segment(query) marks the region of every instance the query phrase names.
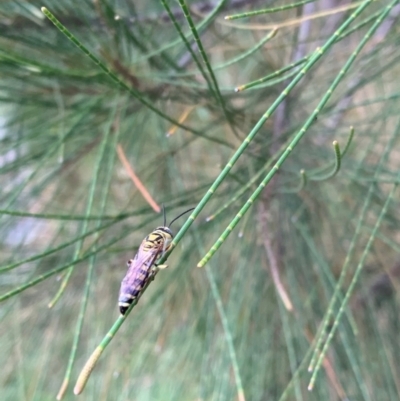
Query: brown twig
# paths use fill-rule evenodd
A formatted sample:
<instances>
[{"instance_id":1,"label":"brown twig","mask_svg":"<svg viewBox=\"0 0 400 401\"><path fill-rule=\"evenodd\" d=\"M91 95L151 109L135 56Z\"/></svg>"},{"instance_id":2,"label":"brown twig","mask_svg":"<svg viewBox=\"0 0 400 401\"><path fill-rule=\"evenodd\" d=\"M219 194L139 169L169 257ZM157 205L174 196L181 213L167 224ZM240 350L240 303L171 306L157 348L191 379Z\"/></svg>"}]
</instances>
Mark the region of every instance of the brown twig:
<instances>
[{"instance_id":1,"label":"brown twig","mask_svg":"<svg viewBox=\"0 0 400 401\"><path fill-rule=\"evenodd\" d=\"M263 243L269 262L269 266L271 275L276 289L285 307L289 311L293 311L293 305L288 294L283 285L281 281L279 272L278 263L272 248L271 242L267 226L266 214L262 200L259 204L259 211L260 221Z\"/></svg>"},{"instance_id":2,"label":"brown twig","mask_svg":"<svg viewBox=\"0 0 400 401\"><path fill-rule=\"evenodd\" d=\"M120 160L132 181L144 198L153 209L155 212L159 213L161 210L160 206L157 204L135 173L132 167L126 157L121 145L119 143L117 146L117 153Z\"/></svg>"},{"instance_id":3,"label":"brown twig","mask_svg":"<svg viewBox=\"0 0 400 401\"><path fill-rule=\"evenodd\" d=\"M296 316L297 312L292 303L281 281L277 259L272 247L266 220L266 214L262 200L259 204L259 213L263 242L269 262L270 271L276 289L286 309L291 312ZM341 399L346 399L346 394L338 378L330 360L326 355L323 361L323 366L330 382ZM314 342L314 337L309 329L305 327L304 334L310 344Z\"/></svg>"},{"instance_id":4,"label":"brown twig","mask_svg":"<svg viewBox=\"0 0 400 401\"><path fill-rule=\"evenodd\" d=\"M185 121L188 116L195 108L195 106L190 106L186 108L180 117L178 122L181 124ZM168 137L174 134L178 128L178 126L176 125L172 125L170 129L167 132L166 136Z\"/></svg>"}]
</instances>

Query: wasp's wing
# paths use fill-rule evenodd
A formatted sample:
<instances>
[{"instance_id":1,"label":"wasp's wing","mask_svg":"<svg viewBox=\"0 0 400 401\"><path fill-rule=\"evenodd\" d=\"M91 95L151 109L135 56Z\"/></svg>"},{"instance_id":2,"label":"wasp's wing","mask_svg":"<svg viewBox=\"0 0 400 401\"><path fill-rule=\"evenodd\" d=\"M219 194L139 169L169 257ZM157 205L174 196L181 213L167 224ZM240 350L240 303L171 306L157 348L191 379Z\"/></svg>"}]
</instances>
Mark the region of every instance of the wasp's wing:
<instances>
[{"instance_id":1,"label":"wasp's wing","mask_svg":"<svg viewBox=\"0 0 400 401\"><path fill-rule=\"evenodd\" d=\"M152 249L146 250L140 247L138 252L133 259L128 262L129 266L127 273L122 281L119 296L119 304L121 313L124 314L128 307L139 294L149 278L151 268L162 250L162 247L155 247Z\"/></svg>"},{"instance_id":2,"label":"wasp's wing","mask_svg":"<svg viewBox=\"0 0 400 401\"><path fill-rule=\"evenodd\" d=\"M130 275L132 273L139 268L143 266L147 266L149 267L153 264L153 260L156 256L154 251L150 250L146 251L141 248L140 247L134 258L128 261L128 265L129 267L126 276Z\"/></svg>"}]
</instances>

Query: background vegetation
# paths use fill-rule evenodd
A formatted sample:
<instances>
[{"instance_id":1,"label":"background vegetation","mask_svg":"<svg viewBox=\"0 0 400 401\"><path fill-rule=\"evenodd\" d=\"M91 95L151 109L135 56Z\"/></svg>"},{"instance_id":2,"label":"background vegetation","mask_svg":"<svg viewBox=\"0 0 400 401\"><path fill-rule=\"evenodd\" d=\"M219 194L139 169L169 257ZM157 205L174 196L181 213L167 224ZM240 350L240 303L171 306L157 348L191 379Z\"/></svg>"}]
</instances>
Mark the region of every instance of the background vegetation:
<instances>
[{"instance_id":1,"label":"background vegetation","mask_svg":"<svg viewBox=\"0 0 400 401\"><path fill-rule=\"evenodd\" d=\"M54 400L65 377L70 380L63 399L72 400L74 382L88 357L118 317L117 297L128 259L133 257L143 238L163 221L156 208L164 202L169 220L188 208L197 206L193 225L178 234L182 238L168 260L169 269L160 272L104 352L81 397L86 400L394 400L400 398L399 287L399 184L400 34L397 1L356 2L329 0L301 3L246 1L192 1L185 4L173 1L26 1L0 2L0 91L2 127L0 133L0 298L1 400ZM267 175L267 184L209 262L202 269L195 267ZM103 64L97 65L44 16L39 7L44 6ZM312 374L307 371L313 349L320 350L325 343L326 353L312 392L307 390ZM199 202L241 145L240 156L208 201ZM282 6L286 9L237 20L225 20L223 16ZM144 186L156 204L152 206L143 195ZM273 167L293 139L286 158ZM175 234L184 223L186 217L173 224ZM140 182L133 183L129 165ZM336 158L332 142L339 142ZM257 80L251 88L240 87Z\"/></svg>"}]
</instances>

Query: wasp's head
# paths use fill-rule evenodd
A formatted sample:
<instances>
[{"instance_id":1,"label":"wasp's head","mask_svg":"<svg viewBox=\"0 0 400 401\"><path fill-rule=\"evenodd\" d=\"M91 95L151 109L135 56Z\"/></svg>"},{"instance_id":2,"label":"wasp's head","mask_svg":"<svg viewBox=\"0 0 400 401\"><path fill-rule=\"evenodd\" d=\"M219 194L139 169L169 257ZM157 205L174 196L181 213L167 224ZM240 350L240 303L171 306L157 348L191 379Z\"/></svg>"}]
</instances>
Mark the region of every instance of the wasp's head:
<instances>
[{"instance_id":1,"label":"wasp's head","mask_svg":"<svg viewBox=\"0 0 400 401\"><path fill-rule=\"evenodd\" d=\"M185 214L195 209L193 208L192 208L182 213L171 221L169 225L167 227L166 221L166 217L164 205L163 205L164 225L159 227L157 227L156 231L160 231L165 234L164 237L165 241L167 241L171 242L173 238L173 234L171 228L170 230L170 226L172 225L172 223Z\"/></svg>"},{"instance_id":2,"label":"wasp's head","mask_svg":"<svg viewBox=\"0 0 400 401\"><path fill-rule=\"evenodd\" d=\"M173 238L173 234L171 229L169 227L165 226L160 226L159 228L158 226L156 230L161 231L164 233L165 233L171 237L171 239Z\"/></svg>"}]
</instances>

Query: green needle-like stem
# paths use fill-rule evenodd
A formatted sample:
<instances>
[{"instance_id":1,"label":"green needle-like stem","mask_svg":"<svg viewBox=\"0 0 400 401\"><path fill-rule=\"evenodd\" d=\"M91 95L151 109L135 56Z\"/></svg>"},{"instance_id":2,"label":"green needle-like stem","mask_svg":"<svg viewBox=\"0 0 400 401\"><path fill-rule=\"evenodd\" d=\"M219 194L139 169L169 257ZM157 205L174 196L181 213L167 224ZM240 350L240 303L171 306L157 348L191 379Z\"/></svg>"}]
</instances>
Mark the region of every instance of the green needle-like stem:
<instances>
[{"instance_id":1,"label":"green needle-like stem","mask_svg":"<svg viewBox=\"0 0 400 401\"><path fill-rule=\"evenodd\" d=\"M290 64L266 76L253 81L247 84L241 85L235 88L235 92L240 92L262 84L272 79L280 76L284 73L300 65L305 63L309 58L309 56L306 56L296 62ZM296 70L285 76L284 77L285 80L299 72ZM274 85L276 82L274 80Z\"/></svg>"},{"instance_id":2,"label":"green needle-like stem","mask_svg":"<svg viewBox=\"0 0 400 401\"><path fill-rule=\"evenodd\" d=\"M82 329L84 318L89 297L90 287L92 282L93 272L97 255L95 254L90 257L83 297L81 303L79 315L76 323L76 327L67 368L62 385L57 395L57 401L62 399L69 383L72 370L76 355L79 340ZM98 186L98 180L100 176L100 171L106 157L107 146L110 140L110 132L112 129L111 125L115 118L116 110L115 107L110 117L108 126L105 129L104 137L98 152L97 162L94 168L92 181L86 211L90 215L93 204L95 191ZM105 181L101 183L100 206L100 211L104 212L106 207L106 203L115 160L115 152L113 152L107 171L107 177ZM119 136L115 134L112 138L112 144L111 149L115 148ZM54 304L61 295L60 290L52 304ZM95 245L99 233L97 232L95 236ZM72 273L73 267L71 267L67 273ZM97 222L97 229L100 225L100 222ZM97 245L94 248L96 251Z\"/></svg>"},{"instance_id":3,"label":"green needle-like stem","mask_svg":"<svg viewBox=\"0 0 400 401\"><path fill-rule=\"evenodd\" d=\"M211 248L207 254L198 262L198 267L203 267L211 258L223 243L243 216L251 206L282 165L289 155L297 145L308 129L315 120L317 116L331 96L334 90L338 85L371 35L366 35L357 47L348 60L327 91L318 105L300 130L280 157L274 166L266 176L238 213ZM333 44L335 39L363 10L370 2L370 0L365 1L357 9L349 18L335 33L331 39ZM318 57L318 54L322 55L326 49L326 44L311 59L304 68L303 72L310 63L314 63Z\"/></svg>"},{"instance_id":4,"label":"green needle-like stem","mask_svg":"<svg viewBox=\"0 0 400 401\"><path fill-rule=\"evenodd\" d=\"M101 61L80 42L65 26L60 23L56 18L46 7L42 7L41 9L43 13L61 32L85 54L107 75L116 83L123 89L126 90L144 105L151 110L161 117L172 123L177 126L190 132L195 133L194 130L180 123L172 118L153 106L153 104L148 101L141 95L139 91L132 87L130 87L126 84L120 79Z\"/></svg>"},{"instance_id":5,"label":"green needle-like stem","mask_svg":"<svg viewBox=\"0 0 400 401\"><path fill-rule=\"evenodd\" d=\"M342 156L340 151L340 147L338 141L334 140L333 143L334 150L335 156L335 163L331 171L330 171L325 174L317 176L312 176L308 178L312 181L324 181L335 176L339 171L341 166L341 162Z\"/></svg>"},{"instance_id":6,"label":"green needle-like stem","mask_svg":"<svg viewBox=\"0 0 400 401\"><path fill-rule=\"evenodd\" d=\"M335 318L333 325L323 348L318 357L308 388L309 392L313 390L317 375L319 371L326 353L336 331L342 315L352 294L366 260L376 236L381 223L393 198L393 197L398 185L396 182L392 188L387 198L379 216L358 264L355 273L347 291L343 301ZM398 177L400 180L400 172Z\"/></svg>"},{"instance_id":7,"label":"green needle-like stem","mask_svg":"<svg viewBox=\"0 0 400 401\"><path fill-rule=\"evenodd\" d=\"M299 73L279 96L258 122L229 161L187 220L175 237L168 252L161 258L160 263L165 262L171 252L184 235L221 183L225 178L233 166L264 124L269 118L279 105L313 65L315 64L336 40L336 39L366 7L370 4L372 0L365 0L341 26L329 40L325 44L325 45L317 50ZM285 159L292 149L291 147L288 147L283 157ZM314 114L307 123L309 126L314 120ZM300 139L304 132L300 130L299 137L295 143ZM260 191L267 185L262 183ZM273 175L277 168L273 167Z\"/></svg>"},{"instance_id":8,"label":"green needle-like stem","mask_svg":"<svg viewBox=\"0 0 400 401\"><path fill-rule=\"evenodd\" d=\"M121 230L120 235L111 239L111 240L104 244L98 247L97 250L93 250L85 252L80 258L61 266L55 268L50 270L43 274L38 276L24 284L7 292L0 297L0 302L10 298L23 291L41 282L58 273L60 273L69 268L81 262L102 251L107 249L124 238L132 231L132 227L129 227L129 230L125 229ZM154 219L150 219L145 221L136 227L137 230L145 226Z\"/></svg>"},{"instance_id":9,"label":"green needle-like stem","mask_svg":"<svg viewBox=\"0 0 400 401\"><path fill-rule=\"evenodd\" d=\"M279 192L286 194L294 193L298 193L302 190L303 190L307 183L308 178L307 174L304 169L301 169L299 173L300 175L300 181L298 185L294 188L284 189L281 191Z\"/></svg>"},{"instance_id":10,"label":"green needle-like stem","mask_svg":"<svg viewBox=\"0 0 400 401\"><path fill-rule=\"evenodd\" d=\"M321 334L317 340L313 355L308 369L310 372L315 370L321 358L320 350L324 338L324 334L328 325L333 312L333 308L335 304L341 287L343 283L350 264L350 258L355 248L356 240L358 237L370 204L371 199L373 195L374 184L371 184L362 209L348 252L339 278L335 290L328 307L327 312L323 320ZM370 37L397 2L397 0L389 4L379 18L369 30L366 36ZM393 145L398 133L400 126L398 126L396 131L387 145L384 154L379 163L374 176L379 176L380 172L382 168L382 164L388 153ZM311 390L313 388L316 375L315 373L312 384L310 381ZM365 36L360 45L367 40Z\"/></svg>"},{"instance_id":11,"label":"green needle-like stem","mask_svg":"<svg viewBox=\"0 0 400 401\"><path fill-rule=\"evenodd\" d=\"M194 39L211 80L212 84L212 92L216 97L218 102L222 109L224 114L227 121L230 125L233 132L235 133L235 128L232 123L224 100L221 93L216 77L212 68L196 27L193 21L189 10L186 4L185 0L178 0L183 12L185 18L192 32ZM194 54L191 52L192 56Z\"/></svg>"},{"instance_id":12,"label":"green needle-like stem","mask_svg":"<svg viewBox=\"0 0 400 401\"><path fill-rule=\"evenodd\" d=\"M7 210L0 209L0 214L21 217L28 217L40 219L59 220L119 220L138 215L144 215L142 214L150 209L146 208L145 209L141 209L130 212L122 213L115 215L106 215L102 216L98 215L76 215L72 214L70 215L62 214L40 213L31 213L22 211L12 210L7 209Z\"/></svg>"},{"instance_id":13,"label":"green needle-like stem","mask_svg":"<svg viewBox=\"0 0 400 401\"><path fill-rule=\"evenodd\" d=\"M165 9L174 26L185 45L197 67L201 73L203 77L207 83L210 92L214 94L214 89L207 74L204 69L201 63L194 52L191 45L189 41L185 36L181 28L171 10L166 0L160 0Z\"/></svg>"},{"instance_id":14,"label":"green needle-like stem","mask_svg":"<svg viewBox=\"0 0 400 401\"><path fill-rule=\"evenodd\" d=\"M131 311L138 302L150 283L155 277L158 271L157 269L153 272L152 279L148 280L141 292L128 308L124 315L120 315L116 321L92 354L87 361L84 366L79 375L76 383L74 389L74 394L78 395L82 392L98 360L127 317Z\"/></svg>"},{"instance_id":15,"label":"green needle-like stem","mask_svg":"<svg viewBox=\"0 0 400 401\"><path fill-rule=\"evenodd\" d=\"M271 13L282 11L298 7L308 3L316 1L317 0L302 0L304 1L297 2L283 6L265 9L248 12L227 16L225 16L224 20L232 20L249 17Z\"/></svg>"}]
</instances>

